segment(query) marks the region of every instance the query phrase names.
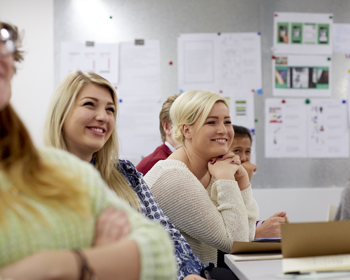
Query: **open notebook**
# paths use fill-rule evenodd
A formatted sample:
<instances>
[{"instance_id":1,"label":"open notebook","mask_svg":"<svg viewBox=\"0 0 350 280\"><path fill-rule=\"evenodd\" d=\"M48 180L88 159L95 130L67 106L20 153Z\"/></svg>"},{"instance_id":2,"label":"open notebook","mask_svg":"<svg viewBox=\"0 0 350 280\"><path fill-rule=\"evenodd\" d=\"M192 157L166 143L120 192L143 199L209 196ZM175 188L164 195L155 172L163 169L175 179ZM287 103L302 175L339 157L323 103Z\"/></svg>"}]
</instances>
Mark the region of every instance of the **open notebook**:
<instances>
[{"instance_id":1,"label":"open notebook","mask_svg":"<svg viewBox=\"0 0 350 280\"><path fill-rule=\"evenodd\" d=\"M283 273L302 273L320 271L331 271L350 270L350 221L337 221L333 222L301 223L282 224L282 235Z\"/></svg>"}]
</instances>

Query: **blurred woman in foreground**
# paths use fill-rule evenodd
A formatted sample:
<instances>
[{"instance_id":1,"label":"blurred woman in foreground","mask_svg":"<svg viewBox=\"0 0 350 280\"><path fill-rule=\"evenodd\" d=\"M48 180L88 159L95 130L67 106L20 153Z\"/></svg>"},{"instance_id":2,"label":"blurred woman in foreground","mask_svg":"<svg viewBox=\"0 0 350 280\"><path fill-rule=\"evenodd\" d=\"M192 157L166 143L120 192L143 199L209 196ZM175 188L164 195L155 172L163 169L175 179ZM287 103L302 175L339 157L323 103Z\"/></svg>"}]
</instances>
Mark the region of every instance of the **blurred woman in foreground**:
<instances>
[{"instance_id":1,"label":"blurred woman in foreground","mask_svg":"<svg viewBox=\"0 0 350 280\"><path fill-rule=\"evenodd\" d=\"M96 170L75 157L64 152L50 148L38 151L34 146L25 127L9 103L11 92L11 81L15 71L14 63L22 60L22 53L18 51L19 43L17 28L5 23L0 23L0 190L0 277L15 279L83 279L95 276L99 279L175 279L175 266L172 246L166 232L140 215L108 189ZM123 209L130 223L131 232L111 244L92 247L96 220L108 206L118 209Z\"/></svg>"}]
</instances>

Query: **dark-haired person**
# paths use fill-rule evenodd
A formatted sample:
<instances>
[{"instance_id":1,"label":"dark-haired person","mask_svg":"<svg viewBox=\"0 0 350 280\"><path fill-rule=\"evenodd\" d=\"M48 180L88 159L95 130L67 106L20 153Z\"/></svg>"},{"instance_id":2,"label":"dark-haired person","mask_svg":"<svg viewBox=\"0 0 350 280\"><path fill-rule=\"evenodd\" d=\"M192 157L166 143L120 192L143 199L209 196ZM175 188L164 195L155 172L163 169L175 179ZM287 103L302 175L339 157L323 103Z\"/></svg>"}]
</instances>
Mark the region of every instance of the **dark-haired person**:
<instances>
[{"instance_id":1,"label":"dark-haired person","mask_svg":"<svg viewBox=\"0 0 350 280\"><path fill-rule=\"evenodd\" d=\"M252 137L250 132L247 128L240 126L232 125L235 132L234 139L230 149L233 153L239 155L243 166L247 170L250 181L253 175L253 174L257 169L256 165L255 165L250 162L251 156ZM255 238L277 238L281 237L280 228L280 224L289 222L286 212L282 211L275 214L264 221L259 221L257 225L258 226L256 230Z\"/></svg>"}]
</instances>

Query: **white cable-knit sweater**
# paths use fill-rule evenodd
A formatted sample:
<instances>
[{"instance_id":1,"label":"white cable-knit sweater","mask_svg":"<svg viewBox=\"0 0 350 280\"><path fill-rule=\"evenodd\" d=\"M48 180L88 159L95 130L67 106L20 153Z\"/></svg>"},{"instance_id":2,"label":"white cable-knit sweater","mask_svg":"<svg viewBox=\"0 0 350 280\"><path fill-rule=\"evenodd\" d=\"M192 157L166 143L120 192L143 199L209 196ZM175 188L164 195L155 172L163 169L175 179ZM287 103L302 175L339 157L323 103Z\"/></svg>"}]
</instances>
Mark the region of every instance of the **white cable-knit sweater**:
<instances>
[{"instance_id":1,"label":"white cable-knit sweater","mask_svg":"<svg viewBox=\"0 0 350 280\"><path fill-rule=\"evenodd\" d=\"M216 264L217 260L217 249L226 252L230 252L233 241L249 241L254 239L255 229L255 224L258 217L258 206L252 195L251 185L243 191L240 190L236 181L228 180L218 180L212 179L206 190L201 183L182 161L170 159L160 161L148 172L144 178L164 213L170 220L180 231L187 240L195 254L199 256L204 264L211 262Z\"/></svg>"}]
</instances>

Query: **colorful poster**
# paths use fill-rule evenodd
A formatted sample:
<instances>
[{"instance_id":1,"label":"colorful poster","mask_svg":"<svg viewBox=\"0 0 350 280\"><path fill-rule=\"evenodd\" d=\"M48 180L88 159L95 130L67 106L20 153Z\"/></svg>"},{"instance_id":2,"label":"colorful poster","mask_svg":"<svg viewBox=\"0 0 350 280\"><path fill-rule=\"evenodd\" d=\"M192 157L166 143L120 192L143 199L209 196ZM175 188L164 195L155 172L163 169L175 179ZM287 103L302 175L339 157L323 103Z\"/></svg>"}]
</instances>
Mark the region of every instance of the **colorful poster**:
<instances>
[{"instance_id":1,"label":"colorful poster","mask_svg":"<svg viewBox=\"0 0 350 280\"><path fill-rule=\"evenodd\" d=\"M272 75L273 95L276 96L300 97L331 96L331 70L332 65L331 61L331 57L322 55L317 56L303 55L276 55L272 57Z\"/></svg>"},{"instance_id":2,"label":"colorful poster","mask_svg":"<svg viewBox=\"0 0 350 280\"><path fill-rule=\"evenodd\" d=\"M282 53L287 54L331 54L333 46L332 34L333 20L333 14L307 13L291 13L275 12L274 17L274 21L273 52L278 54Z\"/></svg>"}]
</instances>

